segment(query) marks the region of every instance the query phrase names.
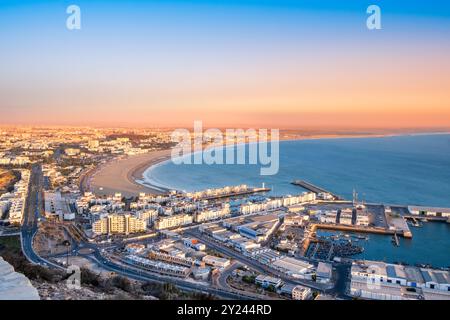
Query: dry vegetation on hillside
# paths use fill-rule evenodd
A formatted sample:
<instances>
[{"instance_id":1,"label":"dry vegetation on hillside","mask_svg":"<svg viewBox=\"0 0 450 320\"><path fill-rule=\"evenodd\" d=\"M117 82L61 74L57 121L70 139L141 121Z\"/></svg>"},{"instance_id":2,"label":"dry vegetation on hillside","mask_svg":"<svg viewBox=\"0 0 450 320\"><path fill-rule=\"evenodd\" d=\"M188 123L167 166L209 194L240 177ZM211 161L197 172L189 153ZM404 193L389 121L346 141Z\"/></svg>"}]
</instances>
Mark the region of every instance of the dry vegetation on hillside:
<instances>
[{"instance_id":1,"label":"dry vegetation on hillside","mask_svg":"<svg viewBox=\"0 0 450 320\"><path fill-rule=\"evenodd\" d=\"M18 174L10 170L0 169L0 193L9 191L10 188L13 187L14 183L17 182L18 178Z\"/></svg>"}]
</instances>

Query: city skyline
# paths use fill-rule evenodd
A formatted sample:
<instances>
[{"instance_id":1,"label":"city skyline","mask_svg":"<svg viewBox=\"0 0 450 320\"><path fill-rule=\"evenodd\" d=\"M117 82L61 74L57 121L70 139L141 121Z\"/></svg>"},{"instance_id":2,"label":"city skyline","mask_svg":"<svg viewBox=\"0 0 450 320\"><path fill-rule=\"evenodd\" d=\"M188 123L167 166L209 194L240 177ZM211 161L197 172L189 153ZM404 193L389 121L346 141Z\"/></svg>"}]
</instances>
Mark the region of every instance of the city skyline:
<instances>
[{"instance_id":1,"label":"city skyline","mask_svg":"<svg viewBox=\"0 0 450 320\"><path fill-rule=\"evenodd\" d=\"M449 3L439 1L426 5L417 1L375 1L382 11L382 30L367 30L366 25L368 3L342 3L330 0L317 4L312 1L171 1L166 3L134 1L126 4L120 3L76 1L81 10L82 30L68 31L65 26L67 2L55 3L48 1L4 1L0 6L0 37L4 40L0 45L0 85L2 124L164 127L191 126L194 120L202 120L206 126L226 127L335 128L446 128L450 122L450 44L448 40L450 25Z\"/></svg>"},{"instance_id":2,"label":"city skyline","mask_svg":"<svg viewBox=\"0 0 450 320\"><path fill-rule=\"evenodd\" d=\"M95 0L1 0L0 5L0 253L0 300L48 300L71 301L79 300L140 301L145 309L183 318L198 318L263 316L269 319L298 306L295 300L335 300L339 301L382 300L450 300L450 2L446 0L137 0L117 1ZM101 305L99 312L111 311L126 318L134 309Z\"/></svg>"}]
</instances>

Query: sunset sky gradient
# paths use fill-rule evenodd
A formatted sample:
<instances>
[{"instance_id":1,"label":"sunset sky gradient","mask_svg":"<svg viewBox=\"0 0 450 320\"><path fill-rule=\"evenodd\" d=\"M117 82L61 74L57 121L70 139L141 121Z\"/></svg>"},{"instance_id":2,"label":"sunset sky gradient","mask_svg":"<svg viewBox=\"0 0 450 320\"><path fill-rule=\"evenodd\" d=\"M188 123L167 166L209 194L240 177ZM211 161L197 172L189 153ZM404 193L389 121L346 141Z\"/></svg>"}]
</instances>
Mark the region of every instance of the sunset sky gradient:
<instances>
[{"instance_id":1,"label":"sunset sky gradient","mask_svg":"<svg viewBox=\"0 0 450 320\"><path fill-rule=\"evenodd\" d=\"M369 1L315 0L165 1L11 1L0 1L0 124L26 124L154 126L189 126L196 120L203 120L206 126L236 127L245 126L290 128L315 127L450 127L450 1L373 0ZM382 30L371 31L366 28L366 7L371 4L380 5L382 12ZM80 5L82 15L82 29L77 31L66 30L66 7L71 4Z\"/></svg>"}]
</instances>

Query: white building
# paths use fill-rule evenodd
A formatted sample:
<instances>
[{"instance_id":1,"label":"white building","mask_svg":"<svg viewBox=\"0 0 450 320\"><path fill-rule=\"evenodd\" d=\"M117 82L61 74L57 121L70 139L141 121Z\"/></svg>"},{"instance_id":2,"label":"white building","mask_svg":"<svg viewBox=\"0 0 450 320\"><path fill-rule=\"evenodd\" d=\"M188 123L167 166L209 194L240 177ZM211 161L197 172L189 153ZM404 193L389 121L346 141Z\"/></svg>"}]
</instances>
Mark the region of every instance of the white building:
<instances>
[{"instance_id":1,"label":"white building","mask_svg":"<svg viewBox=\"0 0 450 320\"><path fill-rule=\"evenodd\" d=\"M280 287L283 283L281 279L269 276L263 275L258 275L255 280L255 283L261 285L263 288L274 287L275 289Z\"/></svg>"},{"instance_id":2,"label":"white building","mask_svg":"<svg viewBox=\"0 0 450 320\"><path fill-rule=\"evenodd\" d=\"M336 222L336 217L337 213L336 211L326 210L328 211L321 212L320 215L320 222L322 223L331 224L335 224Z\"/></svg>"},{"instance_id":3,"label":"white building","mask_svg":"<svg viewBox=\"0 0 450 320\"><path fill-rule=\"evenodd\" d=\"M14 191L12 194L8 194L7 198L9 203L9 220L11 224L19 225L22 222L24 213L25 205L25 201L28 191L29 182L30 176L30 170L21 170L21 178L14 186Z\"/></svg>"},{"instance_id":4,"label":"white building","mask_svg":"<svg viewBox=\"0 0 450 320\"><path fill-rule=\"evenodd\" d=\"M289 214L285 216L283 222L285 225L292 226L303 226L305 222L306 222L309 220L309 216L305 215Z\"/></svg>"},{"instance_id":5,"label":"white building","mask_svg":"<svg viewBox=\"0 0 450 320\"><path fill-rule=\"evenodd\" d=\"M273 262L272 262L271 266L276 269L289 275L296 278L306 279L310 279L314 270L314 266L305 260L301 260L289 257L282 257Z\"/></svg>"},{"instance_id":6,"label":"white building","mask_svg":"<svg viewBox=\"0 0 450 320\"><path fill-rule=\"evenodd\" d=\"M186 197L194 199L209 198L209 197L222 196L229 194L244 192L248 191L248 189L247 185L239 185L237 186L227 186L222 188L212 189L208 189L201 191L186 193Z\"/></svg>"},{"instance_id":7,"label":"white building","mask_svg":"<svg viewBox=\"0 0 450 320\"><path fill-rule=\"evenodd\" d=\"M368 212L366 211L357 210L356 215L356 225L361 226L369 226L370 220L370 216Z\"/></svg>"},{"instance_id":8,"label":"white building","mask_svg":"<svg viewBox=\"0 0 450 320\"><path fill-rule=\"evenodd\" d=\"M224 268L230 265L230 260L225 258L222 258L210 255L207 255L202 258L202 261L206 264L211 266L220 268Z\"/></svg>"},{"instance_id":9,"label":"white building","mask_svg":"<svg viewBox=\"0 0 450 320\"><path fill-rule=\"evenodd\" d=\"M181 215L176 215L164 217L159 217L157 221L155 223L155 229L157 230L161 230L165 229L178 227L186 225L193 223L193 218L191 215L185 214L179 214Z\"/></svg>"},{"instance_id":10,"label":"white building","mask_svg":"<svg viewBox=\"0 0 450 320\"><path fill-rule=\"evenodd\" d=\"M192 275L196 280L200 280L204 281L208 280L211 270L209 267L197 267L192 269Z\"/></svg>"},{"instance_id":11,"label":"white building","mask_svg":"<svg viewBox=\"0 0 450 320\"><path fill-rule=\"evenodd\" d=\"M259 248L262 246L260 244L242 237L240 237L236 239L231 239L229 242L232 244L235 249L241 252L245 252L254 249Z\"/></svg>"},{"instance_id":12,"label":"white building","mask_svg":"<svg viewBox=\"0 0 450 320\"><path fill-rule=\"evenodd\" d=\"M173 264L148 259L133 255L129 255L125 257L125 261L132 264L137 265L146 269L163 274L185 278L190 274L190 268Z\"/></svg>"},{"instance_id":13,"label":"white building","mask_svg":"<svg viewBox=\"0 0 450 320\"><path fill-rule=\"evenodd\" d=\"M442 270L438 270L391 264L377 261L357 261L352 264L351 273L351 284L350 291L351 295L368 299L387 300L445 299L450 300L450 272Z\"/></svg>"},{"instance_id":14,"label":"white building","mask_svg":"<svg viewBox=\"0 0 450 320\"><path fill-rule=\"evenodd\" d=\"M428 268L421 268L420 271L423 278L425 288L428 288L432 290L437 290L450 293L450 272L441 270L437 270Z\"/></svg>"},{"instance_id":15,"label":"white building","mask_svg":"<svg viewBox=\"0 0 450 320\"><path fill-rule=\"evenodd\" d=\"M46 217L57 217L60 221L65 220L74 220L76 214L72 213L66 200L62 197L60 192L53 193L51 192L45 192L44 196L45 202L45 213Z\"/></svg>"},{"instance_id":16,"label":"white building","mask_svg":"<svg viewBox=\"0 0 450 320\"><path fill-rule=\"evenodd\" d=\"M320 262L319 263L316 272L316 282L323 283L328 283L331 281L332 277L332 265L328 263Z\"/></svg>"},{"instance_id":17,"label":"white building","mask_svg":"<svg viewBox=\"0 0 450 320\"><path fill-rule=\"evenodd\" d=\"M212 220L225 218L226 217L230 216L231 213L229 204L223 204L225 205L221 208L215 208L201 211L196 213L195 218L195 222L199 223Z\"/></svg>"},{"instance_id":18,"label":"white building","mask_svg":"<svg viewBox=\"0 0 450 320\"><path fill-rule=\"evenodd\" d=\"M23 217L25 202L24 198L13 198L10 203L11 205L9 211L9 220L11 224L13 224L17 225L21 224Z\"/></svg>"},{"instance_id":19,"label":"white building","mask_svg":"<svg viewBox=\"0 0 450 320\"><path fill-rule=\"evenodd\" d=\"M353 213L353 209L351 208L341 209L339 219L337 219L337 223L345 225L352 225Z\"/></svg>"},{"instance_id":20,"label":"white building","mask_svg":"<svg viewBox=\"0 0 450 320\"><path fill-rule=\"evenodd\" d=\"M158 212L155 210L143 210L141 211L137 211L135 215L138 219L140 219L146 221L147 225L147 226L151 226L156 220L158 216Z\"/></svg>"},{"instance_id":21,"label":"white building","mask_svg":"<svg viewBox=\"0 0 450 320\"><path fill-rule=\"evenodd\" d=\"M198 251L202 251L206 250L206 248L205 244L201 243L196 239L190 238L185 238L183 242L185 246L189 247L190 248L194 249Z\"/></svg>"},{"instance_id":22,"label":"white building","mask_svg":"<svg viewBox=\"0 0 450 320\"><path fill-rule=\"evenodd\" d=\"M328 210L321 213L319 218L321 223L334 224L351 225L364 226L369 226L370 218L370 214L365 210L359 209L355 209L351 207L350 208L346 208L339 211L337 210Z\"/></svg>"},{"instance_id":23,"label":"white building","mask_svg":"<svg viewBox=\"0 0 450 320\"><path fill-rule=\"evenodd\" d=\"M282 198L282 206L288 207L291 206L299 204L303 204L311 202L314 202L316 199L316 194L311 192L306 192L296 196L289 196L291 195Z\"/></svg>"},{"instance_id":24,"label":"white building","mask_svg":"<svg viewBox=\"0 0 450 320\"><path fill-rule=\"evenodd\" d=\"M311 298L312 296L312 292L310 288L299 285L296 285L292 290L292 299L297 300L307 300Z\"/></svg>"},{"instance_id":25,"label":"white building","mask_svg":"<svg viewBox=\"0 0 450 320\"><path fill-rule=\"evenodd\" d=\"M450 218L450 208L427 207L420 206L408 206L408 208L409 212L413 215L420 215L434 217L443 217Z\"/></svg>"},{"instance_id":26,"label":"white building","mask_svg":"<svg viewBox=\"0 0 450 320\"><path fill-rule=\"evenodd\" d=\"M239 210L241 214L247 215L245 214L251 214L264 211L265 209L266 211L266 207L265 203L255 203L249 202L245 204L243 204L241 205Z\"/></svg>"},{"instance_id":27,"label":"white building","mask_svg":"<svg viewBox=\"0 0 450 320\"><path fill-rule=\"evenodd\" d=\"M97 235L106 234L128 234L142 232L146 232L146 221L136 218L128 214L118 215L120 214L112 214L98 220L92 224L92 229L93 233Z\"/></svg>"}]
</instances>

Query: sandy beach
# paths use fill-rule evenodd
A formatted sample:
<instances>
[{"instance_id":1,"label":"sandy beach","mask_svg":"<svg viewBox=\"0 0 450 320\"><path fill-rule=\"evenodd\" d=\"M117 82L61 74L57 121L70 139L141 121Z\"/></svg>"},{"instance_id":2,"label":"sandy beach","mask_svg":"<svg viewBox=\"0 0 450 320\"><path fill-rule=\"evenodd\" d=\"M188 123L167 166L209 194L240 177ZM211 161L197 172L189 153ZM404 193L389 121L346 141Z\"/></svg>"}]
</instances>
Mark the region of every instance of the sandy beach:
<instances>
[{"instance_id":1,"label":"sandy beach","mask_svg":"<svg viewBox=\"0 0 450 320\"><path fill-rule=\"evenodd\" d=\"M96 173L92 178L90 186L92 191L97 195L110 195L118 192L127 197L136 196L141 192L153 194L160 194L164 191L157 187L149 185L144 186L135 181L138 180L142 180L144 171L151 166L166 160L170 159L171 149L166 150L154 151L142 155L130 156L124 159L115 160L107 164Z\"/></svg>"},{"instance_id":2,"label":"sandy beach","mask_svg":"<svg viewBox=\"0 0 450 320\"><path fill-rule=\"evenodd\" d=\"M93 172L91 177L84 178L90 181L88 189L99 196L107 196L119 192L126 197L136 196L142 192L149 194L161 194L168 191L158 186L154 186L150 184L143 184L136 182L144 180L143 175L148 168L159 163L170 159L171 153L171 149L154 151L145 154L127 157L127 158L114 160L99 168ZM316 138L324 138L317 136ZM311 139L311 136L306 139ZM214 146L207 146L210 148Z\"/></svg>"}]
</instances>

